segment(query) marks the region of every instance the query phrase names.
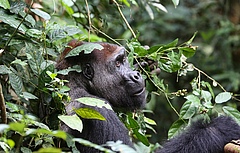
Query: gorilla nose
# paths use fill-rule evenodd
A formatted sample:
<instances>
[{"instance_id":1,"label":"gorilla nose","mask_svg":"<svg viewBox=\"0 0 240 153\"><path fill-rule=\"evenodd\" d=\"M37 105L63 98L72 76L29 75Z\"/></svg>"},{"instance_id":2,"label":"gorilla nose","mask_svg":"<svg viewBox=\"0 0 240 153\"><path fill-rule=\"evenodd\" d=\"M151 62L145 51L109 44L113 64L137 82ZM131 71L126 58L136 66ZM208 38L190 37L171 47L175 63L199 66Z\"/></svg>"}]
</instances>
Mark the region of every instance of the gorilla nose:
<instances>
[{"instance_id":1,"label":"gorilla nose","mask_svg":"<svg viewBox=\"0 0 240 153\"><path fill-rule=\"evenodd\" d=\"M130 79L135 82L138 82L142 80L141 74L139 72L135 71L131 73L130 74Z\"/></svg>"}]
</instances>

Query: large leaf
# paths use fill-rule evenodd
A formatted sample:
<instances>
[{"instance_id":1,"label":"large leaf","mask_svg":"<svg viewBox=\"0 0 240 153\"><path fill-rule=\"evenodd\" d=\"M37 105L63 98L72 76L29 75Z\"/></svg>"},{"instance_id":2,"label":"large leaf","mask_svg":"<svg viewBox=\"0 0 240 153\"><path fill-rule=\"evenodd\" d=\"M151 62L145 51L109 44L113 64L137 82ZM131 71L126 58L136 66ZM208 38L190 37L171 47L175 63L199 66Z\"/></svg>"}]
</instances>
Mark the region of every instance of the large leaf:
<instances>
[{"instance_id":1,"label":"large leaf","mask_svg":"<svg viewBox=\"0 0 240 153\"><path fill-rule=\"evenodd\" d=\"M8 0L1 0L0 3L0 7L3 7L5 9L9 9L10 8L10 4L9 4Z\"/></svg>"},{"instance_id":2,"label":"large leaf","mask_svg":"<svg viewBox=\"0 0 240 153\"><path fill-rule=\"evenodd\" d=\"M47 13L41 10L37 9L30 9L31 11L45 20L50 20L51 18L51 16Z\"/></svg>"},{"instance_id":3,"label":"large leaf","mask_svg":"<svg viewBox=\"0 0 240 153\"><path fill-rule=\"evenodd\" d=\"M22 80L19 76L14 73L10 73L9 76L9 80L12 87L18 96L20 96L22 93L23 85Z\"/></svg>"},{"instance_id":4,"label":"large leaf","mask_svg":"<svg viewBox=\"0 0 240 153\"><path fill-rule=\"evenodd\" d=\"M225 106L222 108L224 112L225 113L229 116L231 116L240 126L240 112L236 109L232 107L226 106Z\"/></svg>"},{"instance_id":5,"label":"large leaf","mask_svg":"<svg viewBox=\"0 0 240 153\"><path fill-rule=\"evenodd\" d=\"M186 122L184 120L180 119L176 121L175 121L170 128L168 134L168 139L170 139L174 137L180 133L181 133L184 128L185 128L186 124Z\"/></svg>"},{"instance_id":6,"label":"large leaf","mask_svg":"<svg viewBox=\"0 0 240 153\"><path fill-rule=\"evenodd\" d=\"M59 119L72 129L76 130L80 132L82 132L83 127L82 120L75 114L71 116L65 115L58 116Z\"/></svg>"},{"instance_id":7,"label":"large leaf","mask_svg":"<svg viewBox=\"0 0 240 153\"><path fill-rule=\"evenodd\" d=\"M26 32L27 28L26 29L25 25L21 24L21 21L16 19L17 17L18 19L17 15L10 15L6 14L2 8L0 8L0 20L3 22L16 29L18 27L19 30L25 32Z\"/></svg>"},{"instance_id":8,"label":"large leaf","mask_svg":"<svg viewBox=\"0 0 240 153\"><path fill-rule=\"evenodd\" d=\"M102 121L106 120L104 116L103 116L97 111L91 108L80 108L78 109L74 109L74 110L76 113L77 114L83 118L86 119L91 119L104 120Z\"/></svg>"},{"instance_id":9,"label":"large leaf","mask_svg":"<svg viewBox=\"0 0 240 153\"><path fill-rule=\"evenodd\" d=\"M231 93L227 92L224 92L220 93L216 96L215 101L217 103L222 103L226 102L231 99Z\"/></svg>"},{"instance_id":10,"label":"large leaf","mask_svg":"<svg viewBox=\"0 0 240 153\"><path fill-rule=\"evenodd\" d=\"M78 56L80 52L82 52L83 50L84 54L89 54L95 49L100 50L104 49L102 48L104 47L99 44L93 43L86 43L82 45L75 48L71 50L72 51L68 53L65 57L65 58L74 56Z\"/></svg>"},{"instance_id":11,"label":"large leaf","mask_svg":"<svg viewBox=\"0 0 240 153\"><path fill-rule=\"evenodd\" d=\"M181 55L176 53L172 51L171 53L170 51L167 55L169 60L161 59L159 62L159 67L163 70L170 73L178 71L181 67L181 61L180 59Z\"/></svg>"},{"instance_id":12,"label":"large leaf","mask_svg":"<svg viewBox=\"0 0 240 153\"><path fill-rule=\"evenodd\" d=\"M36 152L33 153L62 153L62 150L59 148L49 147L51 148L42 148L40 149Z\"/></svg>"},{"instance_id":13,"label":"large leaf","mask_svg":"<svg viewBox=\"0 0 240 153\"><path fill-rule=\"evenodd\" d=\"M199 107L200 103L200 99L197 96L193 95L189 95L185 97L187 100L183 105L180 111L180 117L183 119L188 119L192 117L196 112L198 107Z\"/></svg>"},{"instance_id":14,"label":"large leaf","mask_svg":"<svg viewBox=\"0 0 240 153\"><path fill-rule=\"evenodd\" d=\"M76 99L77 101L86 105L91 106L102 108L104 107L108 109L112 110L112 108L109 104L104 101L100 99L89 97L83 97Z\"/></svg>"},{"instance_id":15,"label":"large leaf","mask_svg":"<svg viewBox=\"0 0 240 153\"><path fill-rule=\"evenodd\" d=\"M8 67L4 65L0 65L0 74L7 74L11 73L11 71Z\"/></svg>"}]
</instances>

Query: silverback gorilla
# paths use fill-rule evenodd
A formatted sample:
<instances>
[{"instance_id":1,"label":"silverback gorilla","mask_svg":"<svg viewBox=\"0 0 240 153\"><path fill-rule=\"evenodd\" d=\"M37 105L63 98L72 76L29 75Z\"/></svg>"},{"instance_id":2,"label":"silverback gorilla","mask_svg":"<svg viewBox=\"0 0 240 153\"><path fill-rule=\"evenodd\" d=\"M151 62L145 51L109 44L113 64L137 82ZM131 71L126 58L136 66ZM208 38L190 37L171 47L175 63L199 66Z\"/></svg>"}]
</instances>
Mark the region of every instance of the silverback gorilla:
<instances>
[{"instance_id":1,"label":"silverback gorilla","mask_svg":"<svg viewBox=\"0 0 240 153\"><path fill-rule=\"evenodd\" d=\"M98 43L104 47L101 51L95 49L89 54L80 53L80 55L75 57L64 58L72 48L66 48L63 53L62 56L56 66L57 70L65 69L74 65L80 65L82 69L82 73L70 72L67 77L69 81L69 86L71 89L69 93L73 101L66 107L67 114L73 114L73 108L88 107L74 100L81 97L93 97L101 99L110 104L115 109L133 110L142 108L145 104L145 89L144 82L139 72L131 70L127 59L125 49L116 45L105 43ZM94 120L83 120L83 125L84 125L82 133L76 132L65 125L61 126L63 130L74 136L83 138L97 144L104 144L108 141L115 141L120 140L125 144L133 146L128 134L128 131L115 113L111 110L104 108L95 107L94 109L101 113L105 117L106 121ZM78 149L83 153L97 153L98 151L92 148L78 145ZM67 44L73 48L84 43L74 40Z\"/></svg>"},{"instance_id":2,"label":"silverback gorilla","mask_svg":"<svg viewBox=\"0 0 240 153\"><path fill-rule=\"evenodd\" d=\"M74 113L73 108L89 107L74 100L81 97L92 97L101 99L112 106L114 110L122 109L131 111L143 108L145 104L145 91L144 82L139 72L131 70L129 65L124 47L119 46L107 43L98 43L104 48L101 50L94 49L90 54L81 53L77 56L64 58L73 48L86 43L75 40L72 40L64 51L56 65L57 70L62 70L75 65L80 65L82 72L70 72L65 78L69 80L70 94L72 100L66 107L67 114L71 115ZM224 145L234 139L240 139L240 126L229 117L222 116L212 120L209 124L201 120L196 122L182 134L166 142L161 149L160 149L155 152L159 153L223 153ZM123 143L133 147L133 145L128 135L128 131L124 125L119 119L115 112L106 108L92 107L102 114L106 119L106 121L87 119L83 119L83 129L82 133L74 130L63 124L60 128L75 137L80 137L97 144L104 144L108 141L114 141L121 140ZM92 148L80 145L77 146L81 153L94 153L101 152Z\"/></svg>"}]
</instances>

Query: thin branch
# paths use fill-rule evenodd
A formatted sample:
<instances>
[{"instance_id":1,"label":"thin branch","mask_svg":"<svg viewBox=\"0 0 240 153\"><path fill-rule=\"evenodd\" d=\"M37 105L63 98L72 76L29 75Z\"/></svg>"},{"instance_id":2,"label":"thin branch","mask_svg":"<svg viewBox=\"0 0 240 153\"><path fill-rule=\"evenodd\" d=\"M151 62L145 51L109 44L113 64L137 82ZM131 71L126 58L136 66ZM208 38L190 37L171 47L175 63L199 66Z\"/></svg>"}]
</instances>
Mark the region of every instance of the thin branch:
<instances>
[{"instance_id":1,"label":"thin branch","mask_svg":"<svg viewBox=\"0 0 240 153\"><path fill-rule=\"evenodd\" d=\"M136 35L131 27L123 14L121 10L120 5L115 1L117 0L112 0L117 7L119 12L121 16L128 28L131 32L134 38L136 38Z\"/></svg>"},{"instance_id":2,"label":"thin branch","mask_svg":"<svg viewBox=\"0 0 240 153\"><path fill-rule=\"evenodd\" d=\"M2 90L2 86L0 82L0 101L1 115L2 123L6 124L7 122L6 108L3 94Z\"/></svg>"},{"instance_id":3,"label":"thin branch","mask_svg":"<svg viewBox=\"0 0 240 153\"><path fill-rule=\"evenodd\" d=\"M85 0L86 6L88 17L89 26L88 33L88 40L90 43L90 36L92 24L91 21L90 12L88 4L88 2L89 1Z\"/></svg>"}]
</instances>

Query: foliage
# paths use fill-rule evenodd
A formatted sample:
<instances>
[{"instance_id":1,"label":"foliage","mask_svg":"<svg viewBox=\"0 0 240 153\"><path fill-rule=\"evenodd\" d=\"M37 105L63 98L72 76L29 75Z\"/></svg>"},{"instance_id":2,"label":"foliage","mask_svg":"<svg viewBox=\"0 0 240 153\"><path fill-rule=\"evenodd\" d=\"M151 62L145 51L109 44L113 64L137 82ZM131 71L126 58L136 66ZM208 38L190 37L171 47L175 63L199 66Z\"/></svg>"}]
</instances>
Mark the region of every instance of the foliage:
<instances>
[{"instance_id":1,"label":"foliage","mask_svg":"<svg viewBox=\"0 0 240 153\"><path fill-rule=\"evenodd\" d=\"M187 5L179 5L179 0L172 0L171 4L162 5L159 1L136 0L113 0L111 5L108 1L83 1L59 0L53 5L49 2L43 2L37 1L31 4L20 1L1 0L0 5L0 29L2 36L0 40L0 104L1 108L0 141L0 148L6 152L59 152L64 151L59 139L67 142L67 147L73 152L77 152L75 142L96 148L105 152L137 152L120 142L109 142L102 147L80 138L73 138L64 132L58 130L60 121L64 122L71 128L81 132L83 128L81 118L106 120L99 112L89 108L82 108L73 110L78 115L70 116L65 115L64 104L70 101L68 93L69 89L66 84L69 81L58 78L58 74L65 75L72 71L81 72L81 68L74 66L58 72L54 67L56 61L62 50L66 47L69 40L74 39L89 41L106 41L124 45L128 50L129 61L133 68L135 64L146 80L146 87L150 103L157 103L155 96L164 96L168 105L178 118L171 126L168 133L169 138L176 135L198 118L202 117L208 119L212 116L217 116L223 114L231 116L239 123L240 119L240 113L236 108L236 104L228 101L237 100L233 92L228 91L217 81L195 66L196 61L192 60L198 47L193 44L197 35L195 31L183 29L177 22L169 23L174 17L167 13L163 16L162 13L172 11L171 7L179 7L175 11L188 14L190 12L182 12ZM145 116L151 114L152 110L144 110L131 113L119 113L120 118L129 130L134 139L140 141L135 145L138 152L152 152L159 145L149 141L150 131L155 132L156 121ZM209 31L199 31L200 35L206 42L213 37L217 40L238 28L229 25L227 21L222 21L220 31L213 31L211 26ZM102 101L97 99L84 97L76 100L90 106L112 108ZM76 48L68 56L74 56L83 51L86 55L96 48L101 49L100 45L91 45L87 44ZM232 91L237 91L240 83L236 81L239 72L232 71L230 79ZM176 76L179 81L187 79L180 89L172 88L171 83L172 79L164 76ZM176 30L177 34L182 32L185 36L179 35L180 39L173 39L167 30ZM161 28L150 30L150 21L163 24ZM178 99L182 97L183 104L177 109L174 105L174 101ZM215 73L215 78L223 79L230 76L224 73L220 74ZM132 21L128 16L143 18L140 22ZM162 70L160 77L154 72L158 67ZM240 40L232 35L230 43ZM182 19L175 16L180 22L187 23L186 19ZM202 48L208 46L202 42ZM139 14L135 9L145 13ZM164 39L158 38L159 33ZM129 10L134 11L129 16ZM193 25L199 22L191 21ZM156 107L159 111L164 108ZM44 7L39 10L38 5ZM203 6L196 8L201 10ZM150 65L149 61L155 64ZM175 79L172 84L176 84ZM215 46L222 44L216 43ZM178 42L183 40L187 42ZM137 29L139 33L135 33Z\"/></svg>"}]
</instances>

